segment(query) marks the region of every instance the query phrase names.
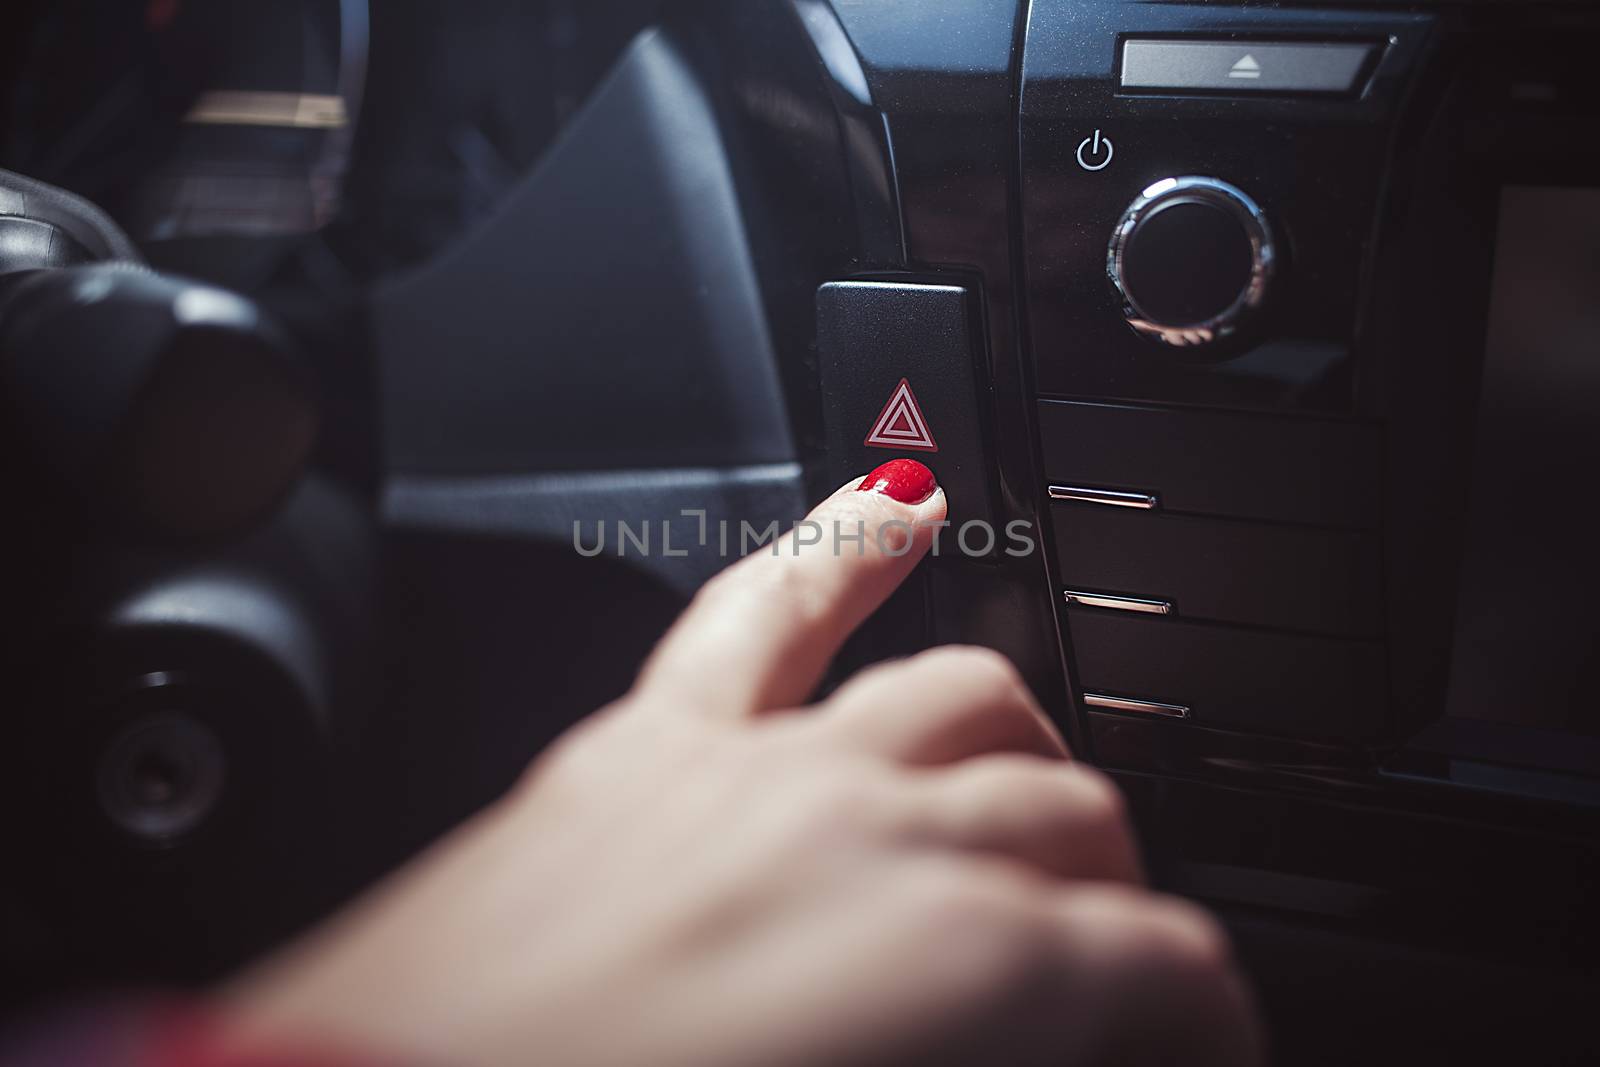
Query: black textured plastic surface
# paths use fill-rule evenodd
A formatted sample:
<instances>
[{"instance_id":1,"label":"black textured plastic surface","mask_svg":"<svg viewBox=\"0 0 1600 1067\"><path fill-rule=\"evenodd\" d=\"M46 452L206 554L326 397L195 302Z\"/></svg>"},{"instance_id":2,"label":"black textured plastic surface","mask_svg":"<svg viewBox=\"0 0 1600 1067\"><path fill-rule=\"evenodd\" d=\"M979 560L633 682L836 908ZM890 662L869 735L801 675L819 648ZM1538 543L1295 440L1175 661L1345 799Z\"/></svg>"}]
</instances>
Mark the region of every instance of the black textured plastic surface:
<instances>
[{"instance_id":1,"label":"black textured plastic surface","mask_svg":"<svg viewBox=\"0 0 1600 1067\"><path fill-rule=\"evenodd\" d=\"M26 218L0 216L0 274L36 269L60 268L88 262L92 257L67 231L51 223Z\"/></svg>"},{"instance_id":2,"label":"black textured plastic surface","mask_svg":"<svg viewBox=\"0 0 1600 1067\"><path fill-rule=\"evenodd\" d=\"M1038 406L1045 475L1052 483L1155 491L1164 509L1203 514L1364 528L1375 528L1379 523L1381 433L1374 427L1352 422L1294 419L1200 411L1046 401Z\"/></svg>"},{"instance_id":3,"label":"black textured plastic surface","mask_svg":"<svg viewBox=\"0 0 1600 1067\"><path fill-rule=\"evenodd\" d=\"M1385 653L1381 643L1344 641L1263 632L1168 619L1135 618L1108 611L1074 610L1068 613L1080 690L1188 706L1193 723L1315 739L1361 741L1374 737L1383 725L1386 686Z\"/></svg>"},{"instance_id":4,"label":"black textured plastic surface","mask_svg":"<svg viewBox=\"0 0 1600 1067\"><path fill-rule=\"evenodd\" d=\"M433 264L377 293L374 310L388 460L395 470L416 473L472 473L722 465L791 461L794 451L727 153L709 101L679 51L663 33L642 35L541 165L510 198L493 221Z\"/></svg>"},{"instance_id":5,"label":"black textured plastic surface","mask_svg":"<svg viewBox=\"0 0 1600 1067\"><path fill-rule=\"evenodd\" d=\"M58 187L0 168L0 215L12 215L43 221L59 227L96 259L110 259L143 262L142 256L131 241L108 215L89 201Z\"/></svg>"},{"instance_id":6,"label":"black textured plastic surface","mask_svg":"<svg viewBox=\"0 0 1600 1067\"><path fill-rule=\"evenodd\" d=\"M1382 557L1376 533L1324 530L1287 524L1266 524L1087 505L1058 505L1052 512L1060 578L1067 589L1128 595L1171 602L1181 617L1355 637L1380 637L1383 632Z\"/></svg>"}]
</instances>

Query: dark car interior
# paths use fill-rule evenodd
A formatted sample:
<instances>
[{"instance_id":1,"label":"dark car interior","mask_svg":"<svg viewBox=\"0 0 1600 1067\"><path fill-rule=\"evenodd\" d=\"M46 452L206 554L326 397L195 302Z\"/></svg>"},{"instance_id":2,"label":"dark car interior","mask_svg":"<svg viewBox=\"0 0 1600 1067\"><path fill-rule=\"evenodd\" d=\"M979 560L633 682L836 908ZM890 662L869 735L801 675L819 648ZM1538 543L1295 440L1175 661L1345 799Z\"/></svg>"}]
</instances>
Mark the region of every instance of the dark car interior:
<instances>
[{"instance_id":1,"label":"dark car interior","mask_svg":"<svg viewBox=\"0 0 1600 1067\"><path fill-rule=\"evenodd\" d=\"M0 881L0 1005L7 1016L109 989L206 986L310 925L505 789L553 737L626 690L650 646L746 531L795 521L813 501L895 453L922 459L950 494L951 542L852 639L834 673L945 642L990 645L1014 661L1080 757L1110 772L1127 796L1153 883L1213 908L1235 938L1281 1064L1600 1063L1600 637L1593 486L1600 453L1600 7L1546 2L1135 2L1131 0L24 0L0 38L0 388L12 547L4 571L7 860Z\"/></svg>"}]
</instances>

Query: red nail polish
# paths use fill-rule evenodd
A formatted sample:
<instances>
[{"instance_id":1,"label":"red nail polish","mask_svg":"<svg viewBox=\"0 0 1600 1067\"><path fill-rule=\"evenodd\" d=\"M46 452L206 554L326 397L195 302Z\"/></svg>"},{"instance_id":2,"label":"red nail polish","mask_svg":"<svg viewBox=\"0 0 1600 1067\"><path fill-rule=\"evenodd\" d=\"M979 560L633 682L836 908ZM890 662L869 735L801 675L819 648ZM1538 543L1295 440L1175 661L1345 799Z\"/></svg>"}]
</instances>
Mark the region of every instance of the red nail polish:
<instances>
[{"instance_id":1,"label":"red nail polish","mask_svg":"<svg viewBox=\"0 0 1600 1067\"><path fill-rule=\"evenodd\" d=\"M884 463L867 475L860 485L858 491L882 493L897 501L908 504L919 504L929 499L938 488L935 476L927 466L915 460L904 458L897 458Z\"/></svg>"}]
</instances>

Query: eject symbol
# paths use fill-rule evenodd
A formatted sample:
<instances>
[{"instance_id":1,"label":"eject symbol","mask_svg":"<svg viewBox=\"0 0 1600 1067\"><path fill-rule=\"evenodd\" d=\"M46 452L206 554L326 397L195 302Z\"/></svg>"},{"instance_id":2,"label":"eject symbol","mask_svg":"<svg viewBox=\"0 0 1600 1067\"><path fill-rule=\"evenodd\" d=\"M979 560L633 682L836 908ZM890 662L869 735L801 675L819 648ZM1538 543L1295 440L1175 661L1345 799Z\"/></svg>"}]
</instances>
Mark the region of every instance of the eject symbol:
<instances>
[{"instance_id":1,"label":"eject symbol","mask_svg":"<svg viewBox=\"0 0 1600 1067\"><path fill-rule=\"evenodd\" d=\"M1232 65L1228 74L1228 78L1253 80L1261 78L1261 69L1259 63L1252 54L1247 53Z\"/></svg>"}]
</instances>

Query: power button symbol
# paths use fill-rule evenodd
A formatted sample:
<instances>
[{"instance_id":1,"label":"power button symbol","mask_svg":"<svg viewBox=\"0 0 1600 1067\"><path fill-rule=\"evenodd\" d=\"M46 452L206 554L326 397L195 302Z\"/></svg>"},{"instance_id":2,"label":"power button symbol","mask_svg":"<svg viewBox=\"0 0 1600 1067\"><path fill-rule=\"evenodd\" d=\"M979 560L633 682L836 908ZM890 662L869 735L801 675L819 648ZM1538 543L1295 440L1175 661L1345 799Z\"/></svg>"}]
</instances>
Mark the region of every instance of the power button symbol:
<instances>
[{"instance_id":1,"label":"power button symbol","mask_svg":"<svg viewBox=\"0 0 1600 1067\"><path fill-rule=\"evenodd\" d=\"M1078 146L1076 155L1080 166L1086 171L1098 171L1104 169L1112 160L1114 153L1114 146L1109 138L1103 137L1100 130L1096 129L1091 137L1086 137Z\"/></svg>"}]
</instances>

